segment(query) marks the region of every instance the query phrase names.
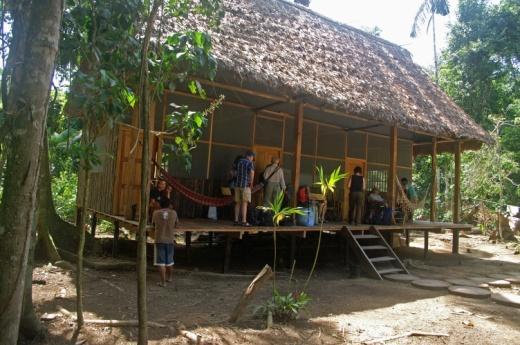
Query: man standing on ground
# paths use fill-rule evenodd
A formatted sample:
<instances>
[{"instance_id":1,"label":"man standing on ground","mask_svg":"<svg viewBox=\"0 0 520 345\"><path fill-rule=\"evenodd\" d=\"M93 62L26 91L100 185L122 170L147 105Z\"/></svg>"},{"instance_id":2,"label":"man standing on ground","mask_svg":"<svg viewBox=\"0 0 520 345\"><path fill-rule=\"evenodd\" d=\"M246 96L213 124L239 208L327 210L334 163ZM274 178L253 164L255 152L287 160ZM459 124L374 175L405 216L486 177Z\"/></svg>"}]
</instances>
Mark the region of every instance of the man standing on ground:
<instances>
[{"instance_id":1,"label":"man standing on ground","mask_svg":"<svg viewBox=\"0 0 520 345\"><path fill-rule=\"evenodd\" d=\"M245 156L238 161L237 168L236 184L234 189L235 207L235 225L251 226L247 221L247 209L248 205L251 201L251 189L254 178L254 168L253 161L255 154L249 150Z\"/></svg>"},{"instance_id":2,"label":"man standing on ground","mask_svg":"<svg viewBox=\"0 0 520 345\"><path fill-rule=\"evenodd\" d=\"M271 160L271 165L267 166L263 173L263 177L265 182L264 197L264 206L268 206L269 204L274 202L274 200L278 194L286 189L283 170L279 165L280 161L279 157L273 157Z\"/></svg>"},{"instance_id":3,"label":"man standing on ground","mask_svg":"<svg viewBox=\"0 0 520 345\"><path fill-rule=\"evenodd\" d=\"M155 226L154 262L154 266L158 266L161 282L157 285L164 287L166 286L166 282L172 282L172 267L174 264L174 234L175 228L178 224L178 217L176 211L169 208L170 204L168 199L164 198L160 200L160 209L153 212L152 221Z\"/></svg>"}]
</instances>

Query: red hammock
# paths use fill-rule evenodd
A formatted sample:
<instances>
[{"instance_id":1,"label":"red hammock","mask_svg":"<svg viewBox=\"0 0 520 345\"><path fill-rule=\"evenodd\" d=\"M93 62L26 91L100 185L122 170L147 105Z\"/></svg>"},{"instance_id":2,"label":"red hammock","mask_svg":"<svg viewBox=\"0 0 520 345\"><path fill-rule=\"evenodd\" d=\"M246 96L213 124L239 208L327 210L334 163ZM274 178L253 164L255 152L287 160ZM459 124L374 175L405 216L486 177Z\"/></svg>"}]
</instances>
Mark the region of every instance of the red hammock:
<instances>
[{"instance_id":1,"label":"red hammock","mask_svg":"<svg viewBox=\"0 0 520 345\"><path fill-rule=\"evenodd\" d=\"M234 199L233 196L215 197L210 197L196 192L191 190L185 186L178 180L172 176L164 169L154 161L153 162L166 182L175 190L190 200L200 205L220 207L232 203ZM262 183L253 187L252 194L263 188Z\"/></svg>"}]
</instances>

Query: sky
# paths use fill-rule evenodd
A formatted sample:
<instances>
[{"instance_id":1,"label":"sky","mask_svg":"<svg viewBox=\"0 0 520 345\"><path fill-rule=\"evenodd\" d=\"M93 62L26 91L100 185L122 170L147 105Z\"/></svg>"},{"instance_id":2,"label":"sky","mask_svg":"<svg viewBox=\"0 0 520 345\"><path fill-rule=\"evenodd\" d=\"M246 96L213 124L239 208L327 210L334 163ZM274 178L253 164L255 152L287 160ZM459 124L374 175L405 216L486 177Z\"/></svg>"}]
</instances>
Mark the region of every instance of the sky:
<instances>
[{"instance_id":1,"label":"sky","mask_svg":"<svg viewBox=\"0 0 520 345\"><path fill-rule=\"evenodd\" d=\"M334 20L353 26L360 29L366 28L370 29L377 25L381 30L380 37L397 44L410 51L415 62L426 68L433 66L433 45L431 28L427 33L425 25L415 39L410 37L410 32L415 15L420 5L425 0L311 0L310 8L315 11ZM456 10L458 6L458 0L450 0L450 13L447 17L436 16L436 27L438 52L447 45L447 34L449 30L449 24L456 22Z\"/></svg>"}]
</instances>

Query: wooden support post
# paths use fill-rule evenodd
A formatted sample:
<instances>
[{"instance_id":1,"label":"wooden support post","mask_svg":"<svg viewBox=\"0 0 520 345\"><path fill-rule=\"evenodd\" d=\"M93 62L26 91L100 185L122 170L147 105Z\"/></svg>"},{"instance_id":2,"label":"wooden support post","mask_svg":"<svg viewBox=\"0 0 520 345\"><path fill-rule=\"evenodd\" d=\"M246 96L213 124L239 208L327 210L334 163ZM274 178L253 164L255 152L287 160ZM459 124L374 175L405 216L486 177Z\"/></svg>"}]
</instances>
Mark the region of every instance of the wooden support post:
<instances>
[{"instance_id":1,"label":"wooden support post","mask_svg":"<svg viewBox=\"0 0 520 345\"><path fill-rule=\"evenodd\" d=\"M460 230L458 229L453 229L452 232L453 232L452 245L452 254L458 254L459 252L459 246Z\"/></svg>"},{"instance_id":2,"label":"wooden support post","mask_svg":"<svg viewBox=\"0 0 520 345\"><path fill-rule=\"evenodd\" d=\"M91 224L91 234L94 239L95 237L96 230L97 224L97 216L96 212L94 212L92 213Z\"/></svg>"},{"instance_id":3,"label":"wooden support post","mask_svg":"<svg viewBox=\"0 0 520 345\"><path fill-rule=\"evenodd\" d=\"M387 186L387 194L391 209L395 209L396 201L397 188L396 184L397 170L397 146L398 130L396 126L392 126L390 133L390 163Z\"/></svg>"},{"instance_id":4,"label":"wooden support post","mask_svg":"<svg viewBox=\"0 0 520 345\"><path fill-rule=\"evenodd\" d=\"M406 246L407 247L411 246L410 245L410 231L409 229L405 229Z\"/></svg>"},{"instance_id":5,"label":"wooden support post","mask_svg":"<svg viewBox=\"0 0 520 345\"><path fill-rule=\"evenodd\" d=\"M231 258L232 242L232 235L227 233L226 238L225 248L224 252L223 273L227 273L229 270L230 262Z\"/></svg>"},{"instance_id":6,"label":"wooden support post","mask_svg":"<svg viewBox=\"0 0 520 345\"><path fill-rule=\"evenodd\" d=\"M118 252L118 242L120 231L120 226L119 221L116 220L114 223L114 233L113 244L112 253L113 257L116 257Z\"/></svg>"},{"instance_id":7,"label":"wooden support post","mask_svg":"<svg viewBox=\"0 0 520 345\"><path fill-rule=\"evenodd\" d=\"M186 260L189 264L191 260L191 237L192 233L190 231L186 231L185 234L185 252Z\"/></svg>"},{"instance_id":8,"label":"wooden support post","mask_svg":"<svg viewBox=\"0 0 520 345\"><path fill-rule=\"evenodd\" d=\"M82 213L82 208L79 206L77 206L76 209L76 226L78 226L80 222Z\"/></svg>"},{"instance_id":9,"label":"wooden support post","mask_svg":"<svg viewBox=\"0 0 520 345\"><path fill-rule=\"evenodd\" d=\"M455 165L454 180L455 178L454 185L454 193L453 198L454 196L453 207L453 223L460 223L460 212L461 190L460 186L461 184L461 144L459 140L455 144L454 157Z\"/></svg>"},{"instance_id":10,"label":"wooden support post","mask_svg":"<svg viewBox=\"0 0 520 345\"><path fill-rule=\"evenodd\" d=\"M300 183L301 152L302 143L303 125L303 119L304 107L303 103L296 103L295 130L295 152L294 157L293 180L293 186L294 184L293 193L293 199L292 197L293 206L296 206L297 202L297 193Z\"/></svg>"},{"instance_id":11,"label":"wooden support post","mask_svg":"<svg viewBox=\"0 0 520 345\"><path fill-rule=\"evenodd\" d=\"M239 317L243 314L254 295L257 290L263 285L272 277L273 273L271 267L266 264L263 269L259 272L250 284L243 293L239 301L230 316L229 322L233 323L237 321Z\"/></svg>"},{"instance_id":12,"label":"wooden support post","mask_svg":"<svg viewBox=\"0 0 520 345\"><path fill-rule=\"evenodd\" d=\"M437 218L437 209L436 205L437 189L437 138L434 137L432 140L431 166L432 181L431 192L430 218L430 222L435 222Z\"/></svg>"},{"instance_id":13,"label":"wooden support post","mask_svg":"<svg viewBox=\"0 0 520 345\"><path fill-rule=\"evenodd\" d=\"M429 245L429 232L430 231L426 230L424 232L424 248L423 259L425 260L427 256Z\"/></svg>"}]
</instances>

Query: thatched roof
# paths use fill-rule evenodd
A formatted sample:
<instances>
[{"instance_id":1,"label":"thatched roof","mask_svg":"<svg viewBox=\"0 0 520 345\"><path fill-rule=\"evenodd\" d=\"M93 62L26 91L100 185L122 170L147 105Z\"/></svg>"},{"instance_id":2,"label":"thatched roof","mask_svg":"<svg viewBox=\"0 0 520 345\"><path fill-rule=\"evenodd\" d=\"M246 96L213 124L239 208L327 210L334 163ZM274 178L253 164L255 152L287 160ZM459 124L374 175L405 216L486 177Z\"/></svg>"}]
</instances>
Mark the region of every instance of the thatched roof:
<instances>
[{"instance_id":1,"label":"thatched roof","mask_svg":"<svg viewBox=\"0 0 520 345\"><path fill-rule=\"evenodd\" d=\"M215 54L219 62L218 75L232 75L233 83L253 85L275 94L287 96L293 99L302 99L307 103L341 111L367 119L447 138L466 139L489 142L489 135L435 85L424 71L413 62L409 52L401 47L362 31L321 16L306 8L281 0L224 0L226 14L218 32L212 32ZM196 26L203 27L203 22L197 22Z\"/></svg>"}]
</instances>

